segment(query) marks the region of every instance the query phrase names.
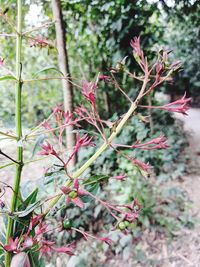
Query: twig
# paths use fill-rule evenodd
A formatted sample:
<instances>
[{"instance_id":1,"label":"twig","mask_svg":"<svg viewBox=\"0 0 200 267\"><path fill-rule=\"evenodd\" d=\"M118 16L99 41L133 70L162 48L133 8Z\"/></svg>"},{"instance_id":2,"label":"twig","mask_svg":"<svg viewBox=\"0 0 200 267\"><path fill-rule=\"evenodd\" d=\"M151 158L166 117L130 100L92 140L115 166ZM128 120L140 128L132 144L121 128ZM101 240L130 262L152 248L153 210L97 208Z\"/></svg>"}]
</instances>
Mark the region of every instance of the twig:
<instances>
[{"instance_id":1,"label":"twig","mask_svg":"<svg viewBox=\"0 0 200 267\"><path fill-rule=\"evenodd\" d=\"M6 154L0 149L0 154L9 159L13 162L17 164L19 164L21 163L17 161L12 158L8 155Z\"/></svg>"}]
</instances>

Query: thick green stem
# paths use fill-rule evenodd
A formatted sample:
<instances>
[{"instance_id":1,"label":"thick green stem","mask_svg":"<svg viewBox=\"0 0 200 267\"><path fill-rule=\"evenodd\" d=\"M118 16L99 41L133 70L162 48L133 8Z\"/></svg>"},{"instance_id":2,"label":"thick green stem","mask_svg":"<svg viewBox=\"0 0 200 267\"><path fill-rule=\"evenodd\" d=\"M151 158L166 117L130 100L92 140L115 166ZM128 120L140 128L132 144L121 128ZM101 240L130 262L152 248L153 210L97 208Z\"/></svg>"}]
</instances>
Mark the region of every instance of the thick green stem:
<instances>
[{"instance_id":1,"label":"thick green stem","mask_svg":"<svg viewBox=\"0 0 200 267\"><path fill-rule=\"evenodd\" d=\"M131 105L129 109L123 118L118 125L115 130L110 136L107 141L108 142L104 142L102 145L90 159L82 165L82 167L77 170L72 176L74 179L79 177L98 157L109 147L112 142L112 141L119 133L127 121L132 115L134 111L135 111L140 100L143 96L146 86L148 82L148 77L145 77L143 83L143 85L137 98ZM59 195L51 201L49 205L44 214L47 214L56 203L58 202L62 195Z\"/></svg>"},{"instance_id":2,"label":"thick green stem","mask_svg":"<svg viewBox=\"0 0 200 267\"><path fill-rule=\"evenodd\" d=\"M21 72L22 66L21 61L22 39L22 0L18 0L17 3L17 24L16 47L16 75L17 79L15 93L16 100L15 105L16 106L15 115L16 130L17 140L18 141L21 139L22 135L21 109L21 91L22 91ZM13 192L11 200L11 205L10 210L11 212L15 211L19 192L22 168L23 168L23 147L21 146L17 146L17 155L16 160L19 164L16 165L16 171L14 183L13 188ZM9 217L8 220L6 236L6 241L8 244L9 240L9 237L13 236L13 223L14 223L13 219ZM11 253L7 252L5 254L5 267L9 267L10 266L11 258Z\"/></svg>"}]
</instances>

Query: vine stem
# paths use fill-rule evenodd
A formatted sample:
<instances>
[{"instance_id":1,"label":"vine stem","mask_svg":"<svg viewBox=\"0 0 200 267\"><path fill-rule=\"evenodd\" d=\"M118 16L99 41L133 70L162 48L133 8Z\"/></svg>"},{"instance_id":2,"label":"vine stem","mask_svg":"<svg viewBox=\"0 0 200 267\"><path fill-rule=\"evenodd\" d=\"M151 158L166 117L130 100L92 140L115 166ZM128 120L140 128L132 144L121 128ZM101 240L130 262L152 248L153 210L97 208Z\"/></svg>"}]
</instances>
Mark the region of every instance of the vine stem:
<instances>
[{"instance_id":1,"label":"vine stem","mask_svg":"<svg viewBox=\"0 0 200 267\"><path fill-rule=\"evenodd\" d=\"M136 99L131 105L129 109L123 118L118 125L115 130L110 136L93 155L90 159L83 164L72 176L73 179L75 179L79 177L98 157L109 147L112 141L118 134L121 130L127 121L131 116L136 109L138 105L139 102L143 96L144 93L148 82L148 72L147 72L144 78L142 87ZM50 202L47 208L44 213L45 216L53 207L54 207L61 197L63 195L59 195Z\"/></svg>"},{"instance_id":2,"label":"vine stem","mask_svg":"<svg viewBox=\"0 0 200 267\"><path fill-rule=\"evenodd\" d=\"M21 63L22 37L22 0L17 0L17 23L16 46L16 78L17 78L15 90L15 119L16 129L17 141L21 140L22 135L21 104L21 96L22 86L21 73L22 67ZM22 146L18 146L16 151L17 155L16 159L19 164L16 165L16 169L14 183L12 196L11 201L10 211L11 213L15 211L16 210L18 195L19 195L21 175L22 170L23 166L23 148ZM13 225L14 221L10 216L8 219L6 235L6 243L10 242L9 241L9 237L13 237ZM11 253L9 252L5 252L5 267L10 267L11 259Z\"/></svg>"}]
</instances>

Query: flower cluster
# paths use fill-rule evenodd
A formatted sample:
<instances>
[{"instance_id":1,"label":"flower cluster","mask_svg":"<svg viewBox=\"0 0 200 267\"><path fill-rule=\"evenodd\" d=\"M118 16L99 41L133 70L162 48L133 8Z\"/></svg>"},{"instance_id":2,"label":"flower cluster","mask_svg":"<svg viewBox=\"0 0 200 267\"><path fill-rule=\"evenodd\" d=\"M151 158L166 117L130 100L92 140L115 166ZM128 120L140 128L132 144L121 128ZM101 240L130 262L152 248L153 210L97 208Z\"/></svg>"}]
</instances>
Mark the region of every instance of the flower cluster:
<instances>
[{"instance_id":1,"label":"flower cluster","mask_svg":"<svg viewBox=\"0 0 200 267\"><path fill-rule=\"evenodd\" d=\"M187 112L189 110L190 106L187 104L193 99L189 98L186 98L186 94L184 94L184 96L182 98L170 103L166 104L162 106L140 106L142 107L150 109L160 109L165 110L171 112L180 113L184 115L188 115Z\"/></svg>"},{"instance_id":2,"label":"flower cluster","mask_svg":"<svg viewBox=\"0 0 200 267\"><path fill-rule=\"evenodd\" d=\"M54 45L50 42L49 41L47 38L43 37L39 37L35 38L36 37L30 37L29 35L28 40L28 42L31 48L32 47L37 47L42 48L49 47L53 47Z\"/></svg>"},{"instance_id":3,"label":"flower cluster","mask_svg":"<svg viewBox=\"0 0 200 267\"><path fill-rule=\"evenodd\" d=\"M42 222L42 217L41 215L37 215L31 219L27 232L23 234L22 233L20 237L16 237L14 240L11 236L9 239L8 244L4 245L3 248L6 251L11 252L15 254L19 254L26 251L31 249L40 252L41 256L45 254L51 256L51 252L54 251L62 253L65 253L69 255L73 255L74 253L74 245L72 244L68 245L64 247L55 247L55 242L50 241L45 238L44 234L48 232L48 226L43 220ZM34 228L36 233L32 236L31 232Z\"/></svg>"},{"instance_id":4,"label":"flower cluster","mask_svg":"<svg viewBox=\"0 0 200 267\"><path fill-rule=\"evenodd\" d=\"M69 203L71 202L78 206L78 207L83 208L84 206L84 204L80 197L88 194L87 193L85 190L81 189L80 188L78 179L75 179L72 187L70 188L65 186L61 186L61 190L67 197L66 202Z\"/></svg>"}]
</instances>

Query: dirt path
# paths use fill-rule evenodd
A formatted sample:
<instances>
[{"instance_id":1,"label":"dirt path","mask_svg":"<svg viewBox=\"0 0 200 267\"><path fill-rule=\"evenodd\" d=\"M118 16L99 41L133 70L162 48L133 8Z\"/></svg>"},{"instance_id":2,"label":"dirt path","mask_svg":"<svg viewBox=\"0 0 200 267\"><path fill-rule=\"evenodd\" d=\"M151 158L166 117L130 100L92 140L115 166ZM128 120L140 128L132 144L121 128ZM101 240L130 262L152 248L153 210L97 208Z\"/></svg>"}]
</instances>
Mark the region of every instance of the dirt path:
<instances>
[{"instance_id":1,"label":"dirt path","mask_svg":"<svg viewBox=\"0 0 200 267\"><path fill-rule=\"evenodd\" d=\"M191 199L194 203L193 207L194 211L199 219L200 219L200 109L196 108L191 108L188 112L188 116L184 116L180 115L176 117L180 119L184 122L184 130L189 134L188 136L189 146L187 155L189 156L191 165L188 176L184 177L184 181L183 185L187 192L188 192ZM199 261L199 265L200 267L200 263Z\"/></svg>"},{"instance_id":2,"label":"dirt path","mask_svg":"<svg viewBox=\"0 0 200 267\"><path fill-rule=\"evenodd\" d=\"M200 109L196 108L191 108L188 112L188 116L183 116L180 114L176 115L177 119L183 120L184 125L184 129L188 136L189 146L186 151L186 155L188 156L189 160L188 174L183 177L183 181L180 186L187 191L189 196L193 203L191 207L191 213L193 216L195 223L195 228L190 230L183 229L172 243L168 248L168 256L172 257L174 255L176 260L169 262L164 266L169 267L200 267Z\"/></svg>"}]
</instances>

